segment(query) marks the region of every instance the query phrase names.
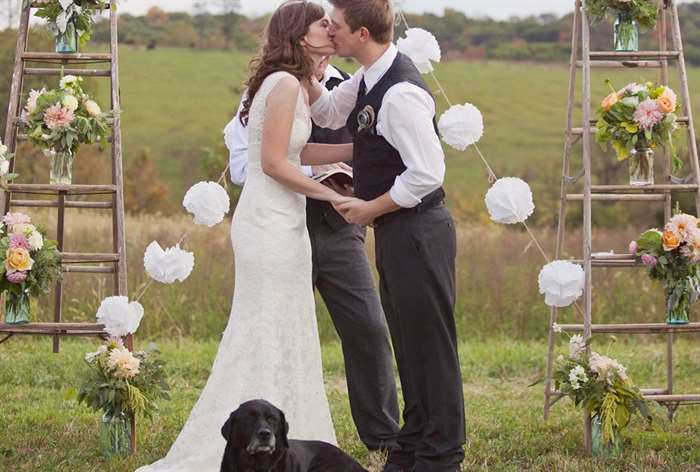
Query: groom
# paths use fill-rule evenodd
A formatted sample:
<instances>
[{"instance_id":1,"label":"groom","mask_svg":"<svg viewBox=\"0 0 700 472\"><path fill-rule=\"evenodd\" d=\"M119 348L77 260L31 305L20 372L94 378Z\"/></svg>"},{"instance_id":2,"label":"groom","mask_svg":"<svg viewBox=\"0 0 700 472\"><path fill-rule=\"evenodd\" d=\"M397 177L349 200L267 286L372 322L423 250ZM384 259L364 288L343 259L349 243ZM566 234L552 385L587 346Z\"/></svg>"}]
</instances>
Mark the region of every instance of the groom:
<instances>
[{"instance_id":1,"label":"groom","mask_svg":"<svg viewBox=\"0 0 700 472\"><path fill-rule=\"evenodd\" d=\"M325 302L342 343L351 411L360 438L369 450L385 450L395 448L399 413L389 340L385 321L372 277L364 246L365 232L361 227L347 223L327 202L307 199L307 224L312 248L313 284L318 290ZM231 180L238 185L243 185L246 179L248 138L246 129L241 123L237 114L229 125L233 139L229 143ZM334 130L324 129L314 125L310 142L330 144L350 143L353 139L345 128ZM328 64L327 60L318 66L317 77L329 90L348 79L348 75ZM303 166L302 170L310 176L315 172L311 167Z\"/></svg>"},{"instance_id":2,"label":"groom","mask_svg":"<svg viewBox=\"0 0 700 472\"><path fill-rule=\"evenodd\" d=\"M332 15L334 44L339 56L356 58L363 66L353 77L328 93L317 83L311 93L312 115L317 125L335 129L346 125L354 139L354 188L357 199L337 207L347 220L355 224L374 225L377 265L382 303L391 333L404 397L403 425L398 438L399 448L390 452L384 471L455 472L464 458L465 424L463 396L454 317L456 236L453 221L443 202L444 157L435 122L435 103L430 91L410 59L399 53L392 43L394 15L390 0L329 0L334 7Z\"/></svg>"}]
</instances>

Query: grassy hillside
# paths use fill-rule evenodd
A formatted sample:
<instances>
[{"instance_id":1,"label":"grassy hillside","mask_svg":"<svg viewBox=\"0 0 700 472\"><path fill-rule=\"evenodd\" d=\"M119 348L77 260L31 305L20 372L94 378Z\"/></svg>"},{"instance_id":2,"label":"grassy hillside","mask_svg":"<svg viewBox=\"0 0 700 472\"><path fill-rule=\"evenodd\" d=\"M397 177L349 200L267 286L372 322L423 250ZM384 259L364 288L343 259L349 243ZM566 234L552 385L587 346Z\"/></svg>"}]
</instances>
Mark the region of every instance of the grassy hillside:
<instances>
[{"instance_id":1,"label":"grassy hillside","mask_svg":"<svg viewBox=\"0 0 700 472\"><path fill-rule=\"evenodd\" d=\"M211 148L224 160L222 129L235 112L247 72L248 55L215 51L195 51L187 49L161 49L153 51L125 46L120 49L125 153L128 160L144 149L150 149L164 179L170 187L172 198L178 202L188 185L204 176L202 161L206 154L202 149ZM568 66L564 64L543 65L520 63L451 61L438 65L436 72L453 103L471 102L483 111L486 130L480 146L498 176L512 175L524 178L533 188L538 209L536 216L538 222L550 222L554 216L557 202L566 109ZM446 147L448 159L447 187L452 207L462 219L472 222L487 219L481 198L488 186L484 168L473 149L462 154ZM611 76L619 87L632 80L655 79L654 70L613 74L605 71L594 74L594 98L602 97L606 92L603 79ZM625 165L616 167L610 155L596 165L599 170L604 162L608 162L607 178L624 180ZM700 91L700 74L694 69L690 71L691 92ZM448 105L438 96L439 113ZM356 66L340 62L342 68L352 71ZM699 110L700 100L695 100L696 115ZM426 77L430 85L434 87L431 77Z\"/></svg>"}]
</instances>

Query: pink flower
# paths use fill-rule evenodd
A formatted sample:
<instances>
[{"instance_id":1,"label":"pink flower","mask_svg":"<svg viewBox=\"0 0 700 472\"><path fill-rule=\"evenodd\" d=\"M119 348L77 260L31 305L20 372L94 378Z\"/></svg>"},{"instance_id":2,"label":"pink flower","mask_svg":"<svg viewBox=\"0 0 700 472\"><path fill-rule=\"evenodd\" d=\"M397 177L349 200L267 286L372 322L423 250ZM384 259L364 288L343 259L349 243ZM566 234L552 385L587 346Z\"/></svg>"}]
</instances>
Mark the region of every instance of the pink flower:
<instances>
[{"instance_id":1,"label":"pink flower","mask_svg":"<svg viewBox=\"0 0 700 472\"><path fill-rule=\"evenodd\" d=\"M629 245L629 253L635 256L638 250L638 245L636 241L632 241Z\"/></svg>"},{"instance_id":2,"label":"pink flower","mask_svg":"<svg viewBox=\"0 0 700 472\"><path fill-rule=\"evenodd\" d=\"M642 254L641 259L642 263L646 266L652 268L656 267L657 263L657 258L651 255L647 254Z\"/></svg>"},{"instance_id":3,"label":"pink flower","mask_svg":"<svg viewBox=\"0 0 700 472\"><path fill-rule=\"evenodd\" d=\"M15 233L10 235L10 239L9 242L10 248L23 248L29 250L30 246L29 242L23 233Z\"/></svg>"},{"instance_id":4,"label":"pink flower","mask_svg":"<svg viewBox=\"0 0 700 472\"><path fill-rule=\"evenodd\" d=\"M17 272L8 273L7 276L8 281L12 283L17 284L21 283L25 281L27 277L27 272L23 271L15 271Z\"/></svg>"},{"instance_id":5,"label":"pink flower","mask_svg":"<svg viewBox=\"0 0 700 472\"><path fill-rule=\"evenodd\" d=\"M655 100L647 99L640 103L633 116L636 123L637 123L644 129L651 129L662 120L663 114L660 110L656 101Z\"/></svg>"},{"instance_id":6,"label":"pink flower","mask_svg":"<svg viewBox=\"0 0 700 472\"><path fill-rule=\"evenodd\" d=\"M67 128L74 119L74 112L68 108L62 107L60 103L58 103L48 108L47 108L44 114L44 121L48 128L52 130Z\"/></svg>"},{"instance_id":7,"label":"pink flower","mask_svg":"<svg viewBox=\"0 0 700 472\"><path fill-rule=\"evenodd\" d=\"M13 226L17 224L28 224L31 222L31 218L27 215L22 213L16 212L18 213L8 213L4 216L2 221L8 226Z\"/></svg>"}]
</instances>

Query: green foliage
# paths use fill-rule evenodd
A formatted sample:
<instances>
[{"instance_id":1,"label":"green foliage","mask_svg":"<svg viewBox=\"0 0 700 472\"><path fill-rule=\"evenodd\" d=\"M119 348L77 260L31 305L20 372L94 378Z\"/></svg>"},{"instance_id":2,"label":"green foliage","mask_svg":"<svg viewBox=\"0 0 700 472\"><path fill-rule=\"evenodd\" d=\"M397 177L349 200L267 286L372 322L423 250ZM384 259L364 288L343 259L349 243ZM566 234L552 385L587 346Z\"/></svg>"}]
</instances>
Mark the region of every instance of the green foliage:
<instances>
[{"instance_id":1,"label":"green foliage","mask_svg":"<svg viewBox=\"0 0 700 472\"><path fill-rule=\"evenodd\" d=\"M79 403L83 403L94 410L113 415L121 412L130 415L142 414L147 417L151 417L158 410L157 399L168 399L170 389L164 369L165 365L158 350L152 345L147 351L140 351L133 353L133 357L138 360L138 373L125 375L119 373L119 367L110 362L110 354L115 353L125 354L125 348L117 343L111 342L94 353L88 353L85 357L85 361L89 367L83 377L83 381L78 393L77 399Z\"/></svg>"},{"instance_id":2,"label":"green foliage","mask_svg":"<svg viewBox=\"0 0 700 472\"><path fill-rule=\"evenodd\" d=\"M72 23L77 31L80 44L85 45L90 40L92 33L93 19L94 15L100 12L110 0L74 0L65 11L61 4L58 0L50 0L45 2L43 6L36 10L35 16L47 20L50 29L57 35L61 32L65 31L65 27L58 28L62 20L68 23Z\"/></svg>"},{"instance_id":3,"label":"green foliage","mask_svg":"<svg viewBox=\"0 0 700 472\"><path fill-rule=\"evenodd\" d=\"M589 13L596 21L600 21L610 15L616 15L620 13L625 13L630 15L637 20L640 25L650 30L655 28L657 20L658 8L656 1L646 0L587 0L586 5Z\"/></svg>"}]
</instances>

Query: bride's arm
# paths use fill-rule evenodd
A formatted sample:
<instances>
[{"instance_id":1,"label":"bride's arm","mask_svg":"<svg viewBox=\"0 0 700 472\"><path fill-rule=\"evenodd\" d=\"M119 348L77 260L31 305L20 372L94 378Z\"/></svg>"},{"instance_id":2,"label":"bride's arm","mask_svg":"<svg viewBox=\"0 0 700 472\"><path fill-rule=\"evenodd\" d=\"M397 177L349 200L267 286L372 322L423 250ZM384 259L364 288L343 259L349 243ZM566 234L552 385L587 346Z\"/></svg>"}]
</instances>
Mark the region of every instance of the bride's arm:
<instances>
[{"instance_id":1,"label":"bride's arm","mask_svg":"<svg viewBox=\"0 0 700 472\"><path fill-rule=\"evenodd\" d=\"M348 197L343 197L331 189L307 177L296 167L289 162L287 157L297 101L299 96L301 86L297 80L291 77L286 77L279 80L267 98L267 107L264 120L261 153L261 163L263 172L291 190L315 199L337 203L347 201Z\"/></svg>"},{"instance_id":2,"label":"bride's arm","mask_svg":"<svg viewBox=\"0 0 700 472\"><path fill-rule=\"evenodd\" d=\"M325 165L343 162L351 160L353 156L353 143L343 144L332 144L308 143L303 149L301 155L301 162L305 165Z\"/></svg>"}]
</instances>

